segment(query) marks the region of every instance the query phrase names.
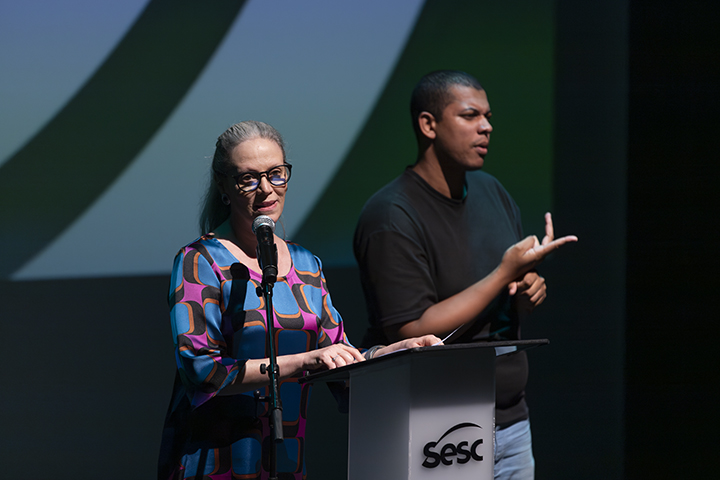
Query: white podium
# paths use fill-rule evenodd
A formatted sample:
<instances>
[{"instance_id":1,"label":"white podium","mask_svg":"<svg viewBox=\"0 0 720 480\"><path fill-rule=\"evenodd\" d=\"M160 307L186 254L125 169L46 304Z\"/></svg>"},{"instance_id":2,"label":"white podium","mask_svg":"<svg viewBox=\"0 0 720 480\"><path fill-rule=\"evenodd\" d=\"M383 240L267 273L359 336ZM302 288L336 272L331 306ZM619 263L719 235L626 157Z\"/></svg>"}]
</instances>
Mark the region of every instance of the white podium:
<instances>
[{"instance_id":1,"label":"white podium","mask_svg":"<svg viewBox=\"0 0 720 480\"><path fill-rule=\"evenodd\" d=\"M542 339L424 347L397 352L364 362L307 376L301 382L350 381L348 480L401 480L452 479L493 480L493 444L495 393L495 358L498 353L509 354L530 347L547 344L548 340Z\"/></svg>"}]
</instances>

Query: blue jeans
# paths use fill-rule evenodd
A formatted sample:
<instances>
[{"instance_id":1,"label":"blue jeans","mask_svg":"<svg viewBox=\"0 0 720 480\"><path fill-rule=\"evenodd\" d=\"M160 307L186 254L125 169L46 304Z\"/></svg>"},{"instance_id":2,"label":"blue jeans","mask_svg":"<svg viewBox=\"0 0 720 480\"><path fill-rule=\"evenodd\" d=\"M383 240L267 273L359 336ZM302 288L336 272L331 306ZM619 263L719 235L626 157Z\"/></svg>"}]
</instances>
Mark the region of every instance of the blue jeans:
<instances>
[{"instance_id":1,"label":"blue jeans","mask_svg":"<svg viewBox=\"0 0 720 480\"><path fill-rule=\"evenodd\" d=\"M514 424L506 428L496 429L495 434L495 457L494 476L495 480L534 480L534 460L532 452L532 445L529 419Z\"/></svg>"}]
</instances>

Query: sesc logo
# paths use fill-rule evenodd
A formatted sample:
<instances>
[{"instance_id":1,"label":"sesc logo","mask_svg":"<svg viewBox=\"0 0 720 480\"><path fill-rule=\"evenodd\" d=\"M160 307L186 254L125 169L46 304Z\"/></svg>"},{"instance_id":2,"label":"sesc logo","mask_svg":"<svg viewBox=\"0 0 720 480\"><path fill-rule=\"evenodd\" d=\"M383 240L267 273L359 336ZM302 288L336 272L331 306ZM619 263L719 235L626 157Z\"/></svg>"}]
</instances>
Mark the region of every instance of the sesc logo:
<instances>
[{"instance_id":1,"label":"sesc logo","mask_svg":"<svg viewBox=\"0 0 720 480\"><path fill-rule=\"evenodd\" d=\"M478 425L466 422L454 426L449 429L435 442L429 442L423 447L423 452L426 457L421 466L428 468L435 468L441 464L446 465L452 465L455 460L459 464L467 464L471 459L479 462L483 460L483 456L478 454L478 449L483 443L483 439L480 438L472 442L464 440L456 444L448 443L437 449L438 445L443 438L456 431L465 428L474 428L483 429Z\"/></svg>"}]
</instances>

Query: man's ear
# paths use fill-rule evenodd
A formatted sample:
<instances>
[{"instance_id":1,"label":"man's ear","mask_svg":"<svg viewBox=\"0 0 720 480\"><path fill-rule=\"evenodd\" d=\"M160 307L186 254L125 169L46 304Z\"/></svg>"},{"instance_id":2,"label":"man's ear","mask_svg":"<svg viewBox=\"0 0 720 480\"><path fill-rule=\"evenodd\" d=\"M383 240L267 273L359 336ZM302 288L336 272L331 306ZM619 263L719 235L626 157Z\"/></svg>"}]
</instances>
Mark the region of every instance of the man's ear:
<instances>
[{"instance_id":1,"label":"man's ear","mask_svg":"<svg viewBox=\"0 0 720 480\"><path fill-rule=\"evenodd\" d=\"M431 113L423 111L418 116L418 124L420 131L423 135L429 139L434 140L436 136L436 122L434 117Z\"/></svg>"}]
</instances>

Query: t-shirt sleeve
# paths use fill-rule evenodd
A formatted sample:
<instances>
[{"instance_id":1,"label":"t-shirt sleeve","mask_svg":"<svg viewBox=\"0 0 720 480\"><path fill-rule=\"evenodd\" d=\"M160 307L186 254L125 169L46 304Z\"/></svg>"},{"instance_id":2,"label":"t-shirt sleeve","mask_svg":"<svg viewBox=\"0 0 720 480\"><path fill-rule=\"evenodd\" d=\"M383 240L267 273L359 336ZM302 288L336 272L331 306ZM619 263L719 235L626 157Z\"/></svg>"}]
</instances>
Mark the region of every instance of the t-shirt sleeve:
<instances>
[{"instance_id":1,"label":"t-shirt sleeve","mask_svg":"<svg viewBox=\"0 0 720 480\"><path fill-rule=\"evenodd\" d=\"M384 327L401 324L418 319L424 311L438 301L437 294L431 270L431 265L420 237L414 235L415 227L411 225L402 226L403 219L399 218L394 222L396 228L386 228L374 231L363 238L357 246L356 255L360 266L362 282L371 316L378 323Z\"/></svg>"},{"instance_id":2,"label":"t-shirt sleeve","mask_svg":"<svg viewBox=\"0 0 720 480\"><path fill-rule=\"evenodd\" d=\"M185 247L175 258L169 295L170 313L176 360L179 374L187 390L190 403L195 408L214 396L234 380L246 361L231 358L222 334L221 284L224 280L208 258L195 248Z\"/></svg>"}]
</instances>

